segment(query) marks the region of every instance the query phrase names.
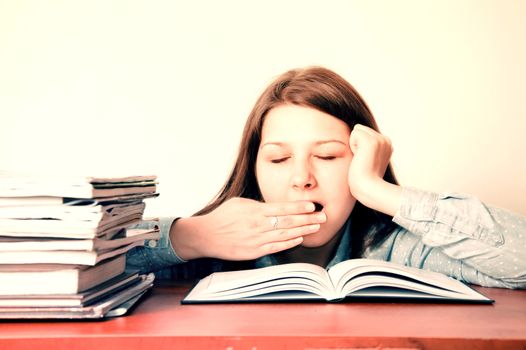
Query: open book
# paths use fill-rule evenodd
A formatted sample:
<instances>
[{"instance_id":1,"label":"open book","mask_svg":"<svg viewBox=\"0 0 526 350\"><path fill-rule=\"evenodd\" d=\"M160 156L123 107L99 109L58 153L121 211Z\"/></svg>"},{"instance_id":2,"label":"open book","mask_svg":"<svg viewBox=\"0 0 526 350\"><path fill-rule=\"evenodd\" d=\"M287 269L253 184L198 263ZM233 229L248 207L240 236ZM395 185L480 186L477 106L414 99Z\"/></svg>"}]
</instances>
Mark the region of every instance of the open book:
<instances>
[{"instance_id":1,"label":"open book","mask_svg":"<svg viewBox=\"0 0 526 350\"><path fill-rule=\"evenodd\" d=\"M268 301L291 301L300 300L337 301L349 298L378 298L406 300L421 300L489 303L493 301L459 281L438 273L404 266L384 261L369 259L351 259L335 265L328 270L316 265L304 263L295 263L272 266L258 269L214 273L199 281L181 302L181 304Z\"/></svg>"}]
</instances>

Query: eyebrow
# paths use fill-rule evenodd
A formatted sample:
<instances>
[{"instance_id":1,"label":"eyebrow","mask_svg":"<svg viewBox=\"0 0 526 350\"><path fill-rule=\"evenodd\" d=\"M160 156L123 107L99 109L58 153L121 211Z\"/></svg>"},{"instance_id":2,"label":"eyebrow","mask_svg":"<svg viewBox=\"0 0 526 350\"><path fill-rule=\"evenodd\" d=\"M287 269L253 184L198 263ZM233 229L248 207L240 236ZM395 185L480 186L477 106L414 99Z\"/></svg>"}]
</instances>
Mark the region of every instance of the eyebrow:
<instances>
[{"instance_id":1,"label":"eyebrow","mask_svg":"<svg viewBox=\"0 0 526 350\"><path fill-rule=\"evenodd\" d=\"M331 139L327 140L322 140L314 142L314 146L318 146L329 143L337 143L347 146L347 144L340 140L334 139ZM282 147L286 145L286 143L282 142L266 142L259 147L262 148L269 145L273 145L277 146Z\"/></svg>"}]
</instances>

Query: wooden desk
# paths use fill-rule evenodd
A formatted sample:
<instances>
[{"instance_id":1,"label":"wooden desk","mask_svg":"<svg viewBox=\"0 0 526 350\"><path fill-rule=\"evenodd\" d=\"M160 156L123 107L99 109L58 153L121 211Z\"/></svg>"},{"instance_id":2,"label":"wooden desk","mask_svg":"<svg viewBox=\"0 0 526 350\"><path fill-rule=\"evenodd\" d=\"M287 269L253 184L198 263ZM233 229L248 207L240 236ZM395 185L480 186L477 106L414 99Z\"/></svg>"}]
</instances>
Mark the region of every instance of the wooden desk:
<instances>
[{"instance_id":1,"label":"wooden desk","mask_svg":"<svg viewBox=\"0 0 526 350\"><path fill-rule=\"evenodd\" d=\"M479 288L483 293L497 300L494 305L430 304L351 303L341 304L239 304L207 305L180 305L180 300L189 287L167 286L156 286L151 294L128 316L103 321L31 322L0 322L0 349L16 350L21 349L99 349L147 349L151 350L174 349L342 349L355 348L466 349L526 349L526 291L516 291Z\"/></svg>"}]
</instances>

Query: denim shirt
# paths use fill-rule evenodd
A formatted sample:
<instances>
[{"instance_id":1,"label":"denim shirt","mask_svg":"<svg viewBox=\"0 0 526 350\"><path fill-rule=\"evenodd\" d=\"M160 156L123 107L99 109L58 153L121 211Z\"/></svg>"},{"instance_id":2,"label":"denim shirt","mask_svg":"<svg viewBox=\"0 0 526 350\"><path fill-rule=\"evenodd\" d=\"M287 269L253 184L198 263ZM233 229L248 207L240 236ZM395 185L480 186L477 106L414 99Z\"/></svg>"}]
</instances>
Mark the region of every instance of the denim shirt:
<instances>
[{"instance_id":1,"label":"denim shirt","mask_svg":"<svg viewBox=\"0 0 526 350\"><path fill-rule=\"evenodd\" d=\"M395 229L380 245L365 251L364 257L389 261L403 265L439 272L468 283L491 287L516 288L526 288L526 218L512 212L488 206L473 196L457 194L439 194L411 188L403 188L400 207L392 220L397 224ZM199 259L189 262L178 257L169 239L170 228L175 218L160 218L161 239L147 241L144 247L137 247L128 253L128 267L145 271L156 271L157 278L199 278L224 268L224 262L216 259ZM327 267L350 258L349 245L352 235L348 222L335 253ZM277 263L273 256L269 255L256 260L255 267L269 266ZM173 269L166 268L176 265L183 274L173 274Z\"/></svg>"}]
</instances>

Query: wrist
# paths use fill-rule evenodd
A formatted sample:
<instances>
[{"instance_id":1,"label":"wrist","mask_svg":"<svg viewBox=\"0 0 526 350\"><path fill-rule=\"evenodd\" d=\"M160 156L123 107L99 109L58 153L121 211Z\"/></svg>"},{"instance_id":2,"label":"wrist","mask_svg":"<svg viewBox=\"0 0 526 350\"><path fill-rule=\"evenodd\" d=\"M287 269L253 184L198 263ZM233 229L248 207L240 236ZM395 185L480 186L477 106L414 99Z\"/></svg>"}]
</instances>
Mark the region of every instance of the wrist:
<instances>
[{"instance_id":1,"label":"wrist","mask_svg":"<svg viewBox=\"0 0 526 350\"><path fill-rule=\"evenodd\" d=\"M353 196L364 205L370 208L388 215L394 217L400 205L402 189L400 186L390 183L380 178L378 179L372 179L363 183L363 184L352 191Z\"/></svg>"},{"instance_id":2,"label":"wrist","mask_svg":"<svg viewBox=\"0 0 526 350\"><path fill-rule=\"evenodd\" d=\"M170 239L173 248L177 256L187 261L205 256L200 251L199 237L200 233L199 226L200 228L199 219L199 215L194 217L181 218L173 223L170 229Z\"/></svg>"}]
</instances>

